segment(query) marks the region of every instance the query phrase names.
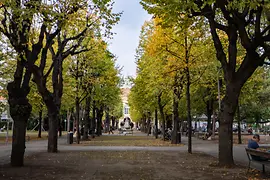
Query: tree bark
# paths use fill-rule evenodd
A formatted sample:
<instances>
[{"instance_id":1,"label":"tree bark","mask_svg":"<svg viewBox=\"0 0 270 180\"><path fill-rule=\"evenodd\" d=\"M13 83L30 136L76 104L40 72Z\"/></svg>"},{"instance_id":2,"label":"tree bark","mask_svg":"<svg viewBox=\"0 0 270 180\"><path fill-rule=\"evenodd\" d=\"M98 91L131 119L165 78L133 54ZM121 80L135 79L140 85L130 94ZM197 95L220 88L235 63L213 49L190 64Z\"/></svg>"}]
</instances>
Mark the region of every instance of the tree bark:
<instances>
[{"instance_id":1,"label":"tree bark","mask_svg":"<svg viewBox=\"0 0 270 180\"><path fill-rule=\"evenodd\" d=\"M157 140L158 136L158 120L157 107L155 110L155 137Z\"/></svg>"},{"instance_id":2,"label":"tree bark","mask_svg":"<svg viewBox=\"0 0 270 180\"><path fill-rule=\"evenodd\" d=\"M242 144L241 131L241 121L240 110L239 105L238 103L237 109L237 113L238 127L238 144Z\"/></svg>"},{"instance_id":3,"label":"tree bark","mask_svg":"<svg viewBox=\"0 0 270 180\"><path fill-rule=\"evenodd\" d=\"M42 124L42 110L40 110L39 113L39 127L38 138L41 138Z\"/></svg>"},{"instance_id":4,"label":"tree bark","mask_svg":"<svg viewBox=\"0 0 270 180\"><path fill-rule=\"evenodd\" d=\"M223 100L222 99L221 114L220 118L219 137L219 163L221 166L232 165L234 164L233 155L233 140L232 127L234 115L237 107L239 94L241 88L240 88L235 84L227 84L225 96Z\"/></svg>"},{"instance_id":5,"label":"tree bark","mask_svg":"<svg viewBox=\"0 0 270 180\"><path fill-rule=\"evenodd\" d=\"M178 102L179 100L174 93L173 104L173 127L174 125L173 129L171 143L174 144L179 144L181 142L181 138L179 136L179 120L180 122L179 118L178 105L179 107L178 103L180 102ZM176 87L175 90L176 92Z\"/></svg>"},{"instance_id":6,"label":"tree bark","mask_svg":"<svg viewBox=\"0 0 270 180\"><path fill-rule=\"evenodd\" d=\"M67 112L67 132L71 131L70 130L70 121L72 113L72 111L71 113L69 109Z\"/></svg>"},{"instance_id":7,"label":"tree bark","mask_svg":"<svg viewBox=\"0 0 270 180\"><path fill-rule=\"evenodd\" d=\"M188 41L187 34L185 34L185 60L186 66L185 70L186 80L186 95L187 109L187 113L188 131L188 153L192 153L192 126L191 109L190 90L190 83L191 85L190 79L189 62L189 50L191 47L191 45L188 45Z\"/></svg>"},{"instance_id":8,"label":"tree bark","mask_svg":"<svg viewBox=\"0 0 270 180\"><path fill-rule=\"evenodd\" d=\"M90 123L89 125L90 117L90 106L91 98L89 95L86 99L85 114L85 116L84 120L85 118L84 132L83 136L83 140L87 140L88 138L89 128L88 130Z\"/></svg>"},{"instance_id":9,"label":"tree bark","mask_svg":"<svg viewBox=\"0 0 270 180\"><path fill-rule=\"evenodd\" d=\"M164 108L164 106L162 106L161 101L161 96L158 96L158 104L161 117L162 121L162 129L163 139L165 142L165 115L163 110Z\"/></svg>"},{"instance_id":10,"label":"tree bark","mask_svg":"<svg viewBox=\"0 0 270 180\"><path fill-rule=\"evenodd\" d=\"M106 118L105 121L105 133L108 133L110 128L110 122L109 109L107 106L105 112L106 117L104 118Z\"/></svg>"},{"instance_id":11,"label":"tree bark","mask_svg":"<svg viewBox=\"0 0 270 180\"><path fill-rule=\"evenodd\" d=\"M58 112L57 108L53 108L53 106L49 106L48 108L47 106L48 111L49 127L48 143L48 147L47 151L50 153L56 153L58 152L57 145L58 137L57 139L58 125L58 116L59 112Z\"/></svg>"},{"instance_id":12,"label":"tree bark","mask_svg":"<svg viewBox=\"0 0 270 180\"><path fill-rule=\"evenodd\" d=\"M102 124L103 110L103 109L101 106L100 108L96 108L97 112L97 136L101 136L102 134L102 128L101 130Z\"/></svg>"},{"instance_id":13,"label":"tree bark","mask_svg":"<svg viewBox=\"0 0 270 180\"><path fill-rule=\"evenodd\" d=\"M79 126L80 120L80 107L79 98L77 95L75 104L76 108L76 129L77 133L76 138L76 143L79 144L80 142L80 130Z\"/></svg>"},{"instance_id":14,"label":"tree bark","mask_svg":"<svg viewBox=\"0 0 270 180\"><path fill-rule=\"evenodd\" d=\"M206 104L207 118L207 132L210 133L210 132L212 128L211 129L212 125L212 118L211 118L213 111L213 104L212 100L207 100Z\"/></svg>"},{"instance_id":15,"label":"tree bark","mask_svg":"<svg viewBox=\"0 0 270 180\"><path fill-rule=\"evenodd\" d=\"M115 129L116 125L116 118L113 116L111 116L112 124L113 129Z\"/></svg>"},{"instance_id":16,"label":"tree bark","mask_svg":"<svg viewBox=\"0 0 270 180\"><path fill-rule=\"evenodd\" d=\"M143 116L143 127L142 125L143 128L141 130L142 132L147 133L147 118L145 113Z\"/></svg>"},{"instance_id":17,"label":"tree bark","mask_svg":"<svg viewBox=\"0 0 270 180\"><path fill-rule=\"evenodd\" d=\"M7 88L8 92L9 99L8 99L10 114L14 122L13 134L12 139L11 164L11 166L18 167L23 166L24 164L25 142L25 138L26 132L27 122L30 116L32 109L32 107L27 98L28 92L29 94L30 89L28 85L29 83L25 82L25 79L27 82L30 78L30 75L31 74L27 74L26 73L25 78L23 83L24 87L21 87L22 74L19 73L22 73L23 68L20 66L20 62L17 63L19 64L17 67L16 72L14 76L14 81L8 84ZM28 75L29 75L27 78L26 76Z\"/></svg>"},{"instance_id":18,"label":"tree bark","mask_svg":"<svg viewBox=\"0 0 270 180\"><path fill-rule=\"evenodd\" d=\"M192 153L192 127L191 110L190 93L190 79L189 70L187 67L186 74L187 78L186 91L187 109L187 113L188 129L188 153Z\"/></svg>"},{"instance_id":19,"label":"tree bark","mask_svg":"<svg viewBox=\"0 0 270 180\"><path fill-rule=\"evenodd\" d=\"M152 113L148 112L148 115L147 126L146 130L147 132L146 131L147 135L148 137L150 133L151 135L151 126L150 128L151 124L151 114Z\"/></svg>"},{"instance_id":20,"label":"tree bark","mask_svg":"<svg viewBox=\"0 0 270 180\"><path fill-rule=\"evenodd\" d=\"M91 130L92 136L93 138L97 127L96 126L96 110L95 101L93 101L92 117L91 126Z\"/></svg>"},{"instance_id":21,"label":"tree bark","mask_svg":"<svg viewBox=\"0 0 270 180\"><path fill-rule=\"evenodd\" d=\"M63 136L62 135L62 125L63 119L62 121L62 117L61 115L58 119L58 127L59 137ZM61 117L61 118L60 119L60 117Z\"/></svg>"}]
</instances>

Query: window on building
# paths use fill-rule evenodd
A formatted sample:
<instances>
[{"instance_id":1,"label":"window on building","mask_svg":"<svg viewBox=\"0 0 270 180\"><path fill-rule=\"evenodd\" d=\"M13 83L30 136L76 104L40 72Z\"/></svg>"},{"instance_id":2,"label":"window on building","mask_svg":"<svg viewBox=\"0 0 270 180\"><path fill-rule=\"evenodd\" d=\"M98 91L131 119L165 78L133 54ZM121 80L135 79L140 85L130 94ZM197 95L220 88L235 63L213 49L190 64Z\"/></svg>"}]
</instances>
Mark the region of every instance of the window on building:
<instances>
[{"instance_id":1,"label":"window on building","mask_svg":"<svg viewBox=\"0 0 270 180\"><path fill-rule=\"evenodd\" d=\"M124 114L129 114L129 108L125 107L124 110Z\"/></svg>"}]
</instances>

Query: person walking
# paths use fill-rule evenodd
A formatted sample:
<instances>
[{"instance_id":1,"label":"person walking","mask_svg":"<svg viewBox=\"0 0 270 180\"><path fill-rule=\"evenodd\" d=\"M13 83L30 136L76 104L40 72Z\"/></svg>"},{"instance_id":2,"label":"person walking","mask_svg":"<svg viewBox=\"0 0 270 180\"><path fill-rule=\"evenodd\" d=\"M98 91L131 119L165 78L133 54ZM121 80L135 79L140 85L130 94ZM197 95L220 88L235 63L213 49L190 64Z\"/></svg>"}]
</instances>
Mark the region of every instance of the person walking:
<instances>
[{"instance_id":1,"label":"person walking","mask_svg":"<svg viewBox=\"0 0 270 180\"><path fill-rule=\"evenodd\" d=\"M113 131L113 129L111 125L109 128L109 135L110 133L114 134Z\"/></svg>"}]
</instances>

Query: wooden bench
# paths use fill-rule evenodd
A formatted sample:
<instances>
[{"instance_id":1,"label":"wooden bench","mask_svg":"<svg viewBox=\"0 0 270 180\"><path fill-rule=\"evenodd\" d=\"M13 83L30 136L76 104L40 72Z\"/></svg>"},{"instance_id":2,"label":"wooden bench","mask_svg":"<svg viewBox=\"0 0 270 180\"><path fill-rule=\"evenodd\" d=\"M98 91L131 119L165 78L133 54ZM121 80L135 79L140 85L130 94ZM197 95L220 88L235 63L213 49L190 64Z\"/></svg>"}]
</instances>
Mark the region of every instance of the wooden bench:
<instances>
[{"instance_id":1,"label":"wooden bench","mask_svg":"<svg viewBox=\"0 0 270 180\"><path fill-rule=\"evenodd\" d=\"M126 129L125 133L126 131L126 134L132 134L133 136L133 130L131 129Z\"/></svg>"},{"instance_id":2,"label":"wooden bench","mask_svg":"<svg viewBox=\"0 0 270 180\"><path fill-rule=\"evenodd\" d=\"M120 129L122 130L118 130L119 134L124 134L124 135L128 134L132 134L133 136L133 130L131 129Z\"/></svg>"},{"instance_id":3,"label":"wooden bench","mask_svg":"<svg viewBox=\"0 0 270 180\"><path fill-rule=\"evenodd\" d=\"M270 152L260 151L254 149L246 148L245 147L246 151L249 161L249 165L247 173L248 171L249 173L250 166L252 162L254 162L262 165L263 173L265 173L265 165L270 165L270 161L265 160L265 161L254 160L252 157L252 155L255 156L257 156L268 159L270 160ZM262 148L261 146L260 148Z\"/></svg>"}]
</instances>

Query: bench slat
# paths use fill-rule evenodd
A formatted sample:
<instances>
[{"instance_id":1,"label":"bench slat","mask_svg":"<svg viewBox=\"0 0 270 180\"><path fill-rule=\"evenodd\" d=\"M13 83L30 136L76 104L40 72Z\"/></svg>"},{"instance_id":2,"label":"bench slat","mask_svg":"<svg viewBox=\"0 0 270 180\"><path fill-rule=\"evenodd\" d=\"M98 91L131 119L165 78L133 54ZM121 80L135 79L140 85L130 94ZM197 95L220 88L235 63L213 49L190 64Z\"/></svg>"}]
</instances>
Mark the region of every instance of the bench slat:
<instances>
[{"instance_id":1,"label":"bench slat","mask_svg":"<svg viewBox=\"0 0 270 180\"><path fill-rule=\"evenodd\" d=\"M251 155L258 156L270 159L270 152L259 151L254 149L246 148L246 152Z\"/></svg>"}]
</instances>

